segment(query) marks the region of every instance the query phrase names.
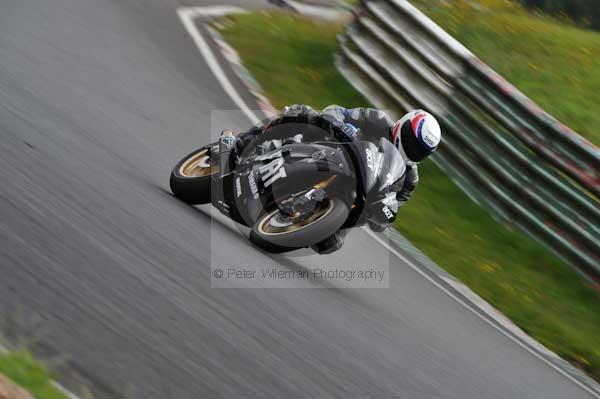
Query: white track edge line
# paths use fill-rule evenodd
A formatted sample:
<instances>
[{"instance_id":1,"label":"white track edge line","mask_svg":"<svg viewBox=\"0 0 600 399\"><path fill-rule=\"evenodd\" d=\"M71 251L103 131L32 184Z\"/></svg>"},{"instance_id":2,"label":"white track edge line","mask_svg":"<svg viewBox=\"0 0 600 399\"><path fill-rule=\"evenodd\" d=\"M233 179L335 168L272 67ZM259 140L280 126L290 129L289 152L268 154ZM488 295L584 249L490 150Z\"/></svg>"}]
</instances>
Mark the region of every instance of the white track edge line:
<instances>
[{"instance_id":1,"label":"white track edge line","mask_svg":"<svg viewBox=\"0 0 600 399\"><path fill-rule=\"evenodd\" d=\"M363 230L402 261L410 266L414 270L432 284L445 293L465 308L496 330L500 332L509 339L545 363L565 377L595 397L600 399L600 394L585 384L581 382L542 355L525 343L522 342L511 334L507 333L504 329L500 328L489 319L474 310L470 305L439 283L408 259L374 233L363 226ZM479 308L476 304L472 305L476 307L487 314L484 309ZM493 321L493 316L489 316L491 317Z\"/></svg>"},{"instance_id":2,"label":"white track edge line","mask_svg":"<svg viewBox=\"0 0 600 399\"><path fill-rule=\"evenodd\" d=\"M177 13L183 25L193 40L210 69L221 85L224 90L238 107L243 111L253 124L260 124L260 119L251 111L227 77L206 41L201 34L194 23L194 19L200 16L219 16L234 13L245 13L246 11L240 8L234 7L217 6L204 8L197 7L177 9Z\"/></svg>"}]
</instances>

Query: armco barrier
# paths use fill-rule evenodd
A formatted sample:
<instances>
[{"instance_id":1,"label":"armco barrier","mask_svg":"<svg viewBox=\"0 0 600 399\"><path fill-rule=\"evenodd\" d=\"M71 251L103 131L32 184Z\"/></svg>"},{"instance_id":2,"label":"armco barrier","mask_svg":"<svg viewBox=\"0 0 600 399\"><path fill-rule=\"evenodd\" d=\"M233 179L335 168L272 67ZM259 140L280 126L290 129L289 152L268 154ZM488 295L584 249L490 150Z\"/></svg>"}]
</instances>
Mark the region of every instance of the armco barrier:
<instances>
[{"instance_id":1,"label":"armco barrier","mask_svg":"<svg viewBox=\"0 0 600 399\"><path fill-rule=\"evenodd\" d=\"M445 133L443 145L433 158L475 200L488 206L500 217L517 225L549 247L590 278L600 281L600 150L543 111L429 19L405 0L363 0L356 19L340 37L341 50L337 58L337 66L347 79L377 105L396 111L398 115L411 108L423 108L435 114L441 121Z\"/></svg>"}]
</instances>

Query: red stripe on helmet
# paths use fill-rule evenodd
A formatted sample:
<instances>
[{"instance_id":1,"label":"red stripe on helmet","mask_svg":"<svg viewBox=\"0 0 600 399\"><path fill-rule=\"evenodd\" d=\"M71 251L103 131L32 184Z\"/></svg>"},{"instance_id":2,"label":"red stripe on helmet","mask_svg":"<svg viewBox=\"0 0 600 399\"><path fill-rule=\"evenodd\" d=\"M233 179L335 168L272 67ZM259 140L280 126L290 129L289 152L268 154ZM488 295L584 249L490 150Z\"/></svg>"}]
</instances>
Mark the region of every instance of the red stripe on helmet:
<instances>
[{"instance_id":1,"label":"red stripe on helmet","mask_svg":"<svg viewBox=\"0 0 600 399\"><path fill-rule=\"evenodd\" d=\"M418 139L418 128L419 124L426 116L426 114L422 113L421 113L417 115L411 120L411 126L414 134Z\"/></svg>"},{"instance_id":2,"label":"red stripe on helmet","mask_svg":"<svg viewBox=\"0 0 600 399\"><path fill-rule=\"evenodd\" d=\"M401 128L401 124L397 123L396 123L392 131L391 140L392 143L396 144L396 140L398 136L399 132Z\"/></svg>"}]
</instances>

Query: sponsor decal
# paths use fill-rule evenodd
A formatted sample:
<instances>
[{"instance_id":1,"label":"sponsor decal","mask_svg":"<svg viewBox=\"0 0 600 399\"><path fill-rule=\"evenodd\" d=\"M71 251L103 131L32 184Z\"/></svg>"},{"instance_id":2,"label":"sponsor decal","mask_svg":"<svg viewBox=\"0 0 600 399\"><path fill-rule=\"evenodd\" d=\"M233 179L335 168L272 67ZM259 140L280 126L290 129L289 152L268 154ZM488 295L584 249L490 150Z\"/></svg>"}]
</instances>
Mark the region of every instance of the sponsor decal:
<instances>
[{"instance_id":1,"label":"sponsor decal","mask_svg":"<svg viewBox=\"0 0 600 399\"><path fill-rule=\"evenodd\" d=\"M428 148L434 148L435 146L435 144L429 135L425 134L422 138L425 143L430 147Z\"/></svg>"},{"instance_id":2,"label":"sponsor decal","mask_svg":"<svg viewBox=\"0 0 600 399\"><path fill-rule=\"evenodd\" d=\"M372 172L374 170L373 157L372 151L371 150L367 148L368 149L365 149L367 166Z\"/></svg>"},{"instance_id":3,"label":"sponsor decal","mask_svg":"<svg viewBox=\"0 0 600 399\"><path fill-rule=\"evenodd\" d=\"M254 199L258 199L259 196L258 191L257 185L255 180L254 173L252 172L250 172L248 176L248 181L251 192Z\"/></svg>"},{"instance_id":4,"label":"sponsor decal","mask_svg":"<svg viewBox=\"0 0 600 399\"><path fill-rule=\"evenodd\" d=\"M269 163L258 168L263 182L264 187L268 187L278 180L278 179L287 177L287 175L284 166L285 162L283 158L278 158L273 160Z\"/></svg>"},{"instance_id":5,"label":"sponsor decal","mask_svg":"<svg viewBox=\"0 0 600 399\"><path fill-rule=\"evenodd\" d=\"M386 204L382 209L383 212L388 220L390 220L394 218L394 214L393 213Z\"/></svg>"},{"instance_id":6,"label":"sponsor decal","mask_svg":"<svg viewBox=\"0 0 600 399\"><path fill-rule=\"evenodd\" d=\"M236 196L239 197L241 196L241 180L239 176L238 176L235 181L236 192Z\"/></svg>"}]
</instances>

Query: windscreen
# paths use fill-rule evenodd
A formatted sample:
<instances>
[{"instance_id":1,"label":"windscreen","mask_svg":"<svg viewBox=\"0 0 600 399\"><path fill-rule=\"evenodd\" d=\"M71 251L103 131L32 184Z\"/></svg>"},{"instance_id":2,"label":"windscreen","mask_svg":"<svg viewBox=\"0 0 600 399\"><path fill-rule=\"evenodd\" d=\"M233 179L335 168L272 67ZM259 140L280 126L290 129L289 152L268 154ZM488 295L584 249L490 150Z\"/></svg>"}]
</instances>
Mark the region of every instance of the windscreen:
<instances>
[{"instance_id":1,"label":"windscreen","mask_svg":"<svg viewBox=\"0 0 600 399\"><path fill-rule=\"evenodd\" d=\"M406 165L399 151L390 141L385 138L381 138L378 146L379 154L378 180L379 184L378 188L379 192L386 192L389 188L392 185L404 175L406 169Z\"/></svg>"}]
</instances>

